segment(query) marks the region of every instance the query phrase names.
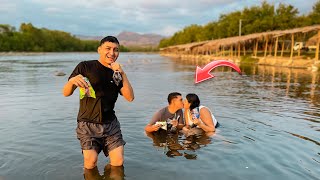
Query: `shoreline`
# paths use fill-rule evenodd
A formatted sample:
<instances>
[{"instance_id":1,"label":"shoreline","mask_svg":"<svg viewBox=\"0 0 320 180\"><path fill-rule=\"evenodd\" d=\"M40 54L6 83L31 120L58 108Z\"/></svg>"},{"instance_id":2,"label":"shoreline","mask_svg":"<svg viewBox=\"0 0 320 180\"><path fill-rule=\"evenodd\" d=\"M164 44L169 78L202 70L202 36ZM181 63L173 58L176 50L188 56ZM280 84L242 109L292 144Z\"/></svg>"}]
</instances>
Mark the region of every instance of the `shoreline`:
<instances>
[{"instance_id":1,"label":"shoreline","mask_svg":"<svg viewBox=\"0 0 320 180\"><path fill-rule=\"evenodd\" d=\"M241 59L242 55L239 59L239 57L232 56L234 57L228 56L218 56L220 57L209 55L184 55L174 54L160 53L161 56L171 57L172 58L176 58L182 61L186 61L190 60L195 61L201 63L208 63L212 61L219 60L228 60L233 62L237 64L243 63L250 64L264 65L278 67L294 68L299 69L306 69L312 71L318 71L320 68L320 61L316 61L313 59L304 59L297 57L293 57L292 59L283 57L276 57L276 58L272 56L263 57L259 57L251 56L251 58L256 59L258 60L255 62L249 62Z\"/></svg>"}]
</instances>

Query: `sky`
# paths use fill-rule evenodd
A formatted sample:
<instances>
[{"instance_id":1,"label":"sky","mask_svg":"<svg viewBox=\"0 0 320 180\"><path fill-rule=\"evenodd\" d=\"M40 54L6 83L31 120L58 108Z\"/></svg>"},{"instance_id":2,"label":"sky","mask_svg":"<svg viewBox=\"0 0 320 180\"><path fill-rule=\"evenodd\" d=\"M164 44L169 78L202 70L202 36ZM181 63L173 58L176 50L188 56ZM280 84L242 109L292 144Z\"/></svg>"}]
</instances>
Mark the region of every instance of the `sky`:
<instances>
[{"instance_id":1,"label":"sky","mask_svg":"<svg viewBox=\"0 0 320 180\"><path fill-rule=\"evenodd\" d=\"M136 32L142 34L154 33L166 36L170 36L187 26L193 24L204 25L212 21L218 21L220 14L225 14L248 7L261 4L261 0L160 0L156 1L148 0L0 0L0 24L8 24L18 29L21 23L32 23L35 27L48 29L65 31L75 35L99 36L112 35L117 35L123 31ZM286 4L290 4L297 8L301 14L308 14L317 0L267 0L268 2L277 6L280 2Z\"/></svg>"}]
</instances>

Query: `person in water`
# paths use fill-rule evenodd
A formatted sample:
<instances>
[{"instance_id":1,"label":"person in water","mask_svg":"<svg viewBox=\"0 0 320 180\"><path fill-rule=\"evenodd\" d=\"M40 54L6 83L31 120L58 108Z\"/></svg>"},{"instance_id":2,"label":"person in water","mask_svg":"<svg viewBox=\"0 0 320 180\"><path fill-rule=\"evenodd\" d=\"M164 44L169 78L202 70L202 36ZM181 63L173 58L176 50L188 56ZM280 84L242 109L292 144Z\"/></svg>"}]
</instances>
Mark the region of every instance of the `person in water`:
<instances>
[{"instance_id":1,"label":"person in water","mask_svg":"<svg viewBox=\"0 0 320 180\"><path fill-rule=\"evenodd\" d=\"M99 60L93 60L80 62L73 71L63 89L63 96L71 96L77 87L86 89L91 88L92 92L96 92L94 96L88 96L86 93L80 100L80 106L77 118L77 127L76 129L77 137L80 141L82 151L84 160L84 169L92 169L96 167L98 159L98 155L102 150L105 155L110 157L110 164L113 166L122 166L124 159L124 149L125 141L123 140L119 122L115 114L114 107L119 93L129 102L133 101L134 97L133 89L128 79L126 74L121 67L116 61L119 55L119 42L116 37L111 36L107 36L100 41L100 45L97 50L99 54Z\"/></svg>"},{"instance_id":2,"label":"person in water","mask_svg":"<svg viewBox=\"0 0 320 180\"><path fill-rule=\"evenodd\" d=\"M191 93L186 95L186 99L184 101L184 113L186 125L183 128L183 132L187 133L191 131L195 132L200 130L200 132L203 131L207 133L210 132L214 132L219 125L218 121L215 118L210 109L204 106L200 105L200 100L198 96L195 94Z\"/></svg>"},{"instance_id":3,"label":"person in water","mask_svg":"<svg viewBox=\"0 0 320 180\"><path fill-rule=\"evenodd\" d=\"M154 132L159 130L160 128L168 131L169 132L175 132L180 129L184 126L183 115L182 109L183 107L183 99L180 93L176 92L171 92L168 96L167 100L169 105L157 111L153 116L151 120L145 127L145 131L151 133L149 132Z\"/></svg>"}]
</instances>

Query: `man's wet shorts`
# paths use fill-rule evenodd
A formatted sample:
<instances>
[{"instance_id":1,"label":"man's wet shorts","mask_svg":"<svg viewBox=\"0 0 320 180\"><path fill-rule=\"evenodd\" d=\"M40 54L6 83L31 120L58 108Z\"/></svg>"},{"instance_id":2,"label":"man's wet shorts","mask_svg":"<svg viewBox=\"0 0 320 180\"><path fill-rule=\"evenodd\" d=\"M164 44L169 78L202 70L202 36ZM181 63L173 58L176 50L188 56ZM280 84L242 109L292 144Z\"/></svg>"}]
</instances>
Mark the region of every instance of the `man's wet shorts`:
<instances>
[{"instance_id":1,"label":"man's wet shorts","mask_svg":"<svg viewBox=\"0 0 320 180\"><path fill-rule=\"evenodd\" d=\"M118 122L117 118L107 124L100 124L81 121L80 120L77 124L76 133L77 133L77 137L80 141L80 143L82 150L89 150L93 149L97 151L98 155L102 150L107 157L109 154L109 152L118 147L121 146L125 145L126 143L123 139L121 132L119 120Z\"/></svg>"}]
</instances>

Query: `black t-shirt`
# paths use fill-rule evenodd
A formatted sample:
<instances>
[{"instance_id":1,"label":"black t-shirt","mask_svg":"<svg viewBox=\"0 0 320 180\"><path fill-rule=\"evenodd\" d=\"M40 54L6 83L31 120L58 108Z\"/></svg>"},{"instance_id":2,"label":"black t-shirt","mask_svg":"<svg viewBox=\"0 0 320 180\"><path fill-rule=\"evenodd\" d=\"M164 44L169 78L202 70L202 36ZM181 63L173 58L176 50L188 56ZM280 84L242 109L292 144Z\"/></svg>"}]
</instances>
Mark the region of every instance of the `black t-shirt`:
<instances>
[{"instance_id":1,"label":"black t-shirt","mask_svg":"<svg viewBox=\"0 0 320 180\"><path fill-rule=\"evenodd\" d=\"M80 106L78 115L77 120L80 121L84 121L98 123L108 123L116 118L114 110L113 110L119 94L122 87L123 87L122 80L118 86L115 84L112 77L114 72L113 70L103 65L97 60L92 60L90 61L84 61L79 63L74 70L70 76L69 79L80 74L85 77L87 77L93 88L95 92L96 98L89 97L85 97L82 99L80 99Z\"/></svg>"}]
</instances>

